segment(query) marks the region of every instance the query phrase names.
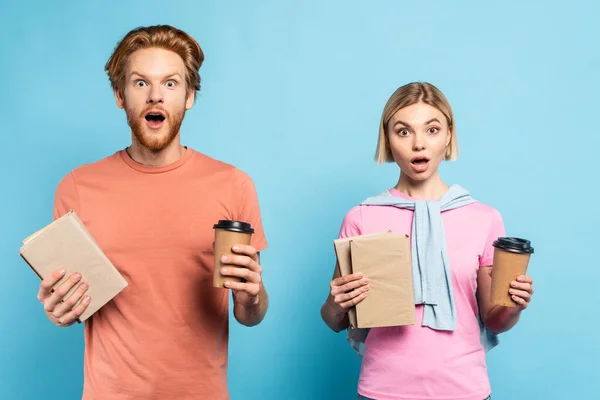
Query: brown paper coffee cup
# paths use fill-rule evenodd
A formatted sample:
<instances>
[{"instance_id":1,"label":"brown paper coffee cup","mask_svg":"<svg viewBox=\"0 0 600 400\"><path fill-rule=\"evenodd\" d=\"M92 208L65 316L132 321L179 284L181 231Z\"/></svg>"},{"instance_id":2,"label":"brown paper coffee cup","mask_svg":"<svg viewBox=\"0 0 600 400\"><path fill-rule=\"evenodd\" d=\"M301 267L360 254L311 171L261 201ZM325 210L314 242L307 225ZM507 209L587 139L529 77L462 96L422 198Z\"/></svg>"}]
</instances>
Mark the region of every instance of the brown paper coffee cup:
<instances>
[{"instance_id":1,"label":"brown paper coffee cup","mask_svg":"<svg viewBox=\"0 0 600 400\"><path fill-rule=\"evenodd\" d=\"M226 220L218 220L220 221L212 227L215 229L214 258L213 286L217 288L224 288L224 281L240 282L240 278L228 276L222 276L220 271L223 266L231 266L221 264L221 257L225 255L230 256L234 255L231 248L235 245L249 245L254 230L250 224L238 221Z\"/></svg>"},{"instance_id":2,"label":"brown paper coffee cup","mask_svg":"<svg viewBox=\"0 0 600 400\"><path fill-rule=\"evenodd\" d=\"M508 307L514 307L518 305L512 298L509 292L511 282L521 275L525 275L529 263L530 257L534 250L531 246L530 241L518 238L500 238L494 242L494 258L492 276L492 284L491 297L493 304Z\"/></svg>"}]
</instances>

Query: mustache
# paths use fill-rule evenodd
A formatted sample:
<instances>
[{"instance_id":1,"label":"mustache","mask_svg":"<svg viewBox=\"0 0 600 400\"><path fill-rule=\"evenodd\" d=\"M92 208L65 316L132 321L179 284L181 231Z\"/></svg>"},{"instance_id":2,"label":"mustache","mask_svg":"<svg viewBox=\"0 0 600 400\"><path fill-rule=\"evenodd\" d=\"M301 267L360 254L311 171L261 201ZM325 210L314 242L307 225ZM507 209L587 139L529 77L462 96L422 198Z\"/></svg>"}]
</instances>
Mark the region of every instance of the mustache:
<instances>
[{"instance_id":1,"label":"mustache","mask_svg":"<svg viewBox=\"0 0 600 400\"><path fill-rule=\"evenodd\" d=\"M140 117L143 118L147 115L148 112L153 111L159 111L163 113L165 117L165 119L170 117L170 115L168 111L163 108L154 106L151 106L146 108L140 113Z\"/></svg>"}]
</instances>

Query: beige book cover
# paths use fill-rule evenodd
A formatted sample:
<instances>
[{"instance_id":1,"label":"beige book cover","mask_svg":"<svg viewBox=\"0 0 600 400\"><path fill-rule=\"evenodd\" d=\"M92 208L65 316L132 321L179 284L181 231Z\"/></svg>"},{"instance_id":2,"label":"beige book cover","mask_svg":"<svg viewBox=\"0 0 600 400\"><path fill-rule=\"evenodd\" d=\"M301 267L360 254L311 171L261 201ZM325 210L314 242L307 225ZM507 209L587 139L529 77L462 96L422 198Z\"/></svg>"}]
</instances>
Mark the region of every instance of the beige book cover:
<instances>
[{"instance_id":1,"label":"beige book cover","mask_svg":"<svg viewBox=\"0 0 600 400\"><path fill-rule=\"evenodd\" d=\"M359 240L371 237L391 234L391 231L386 231L384 232L379 232L355 236L354 237L340 238L334 240L334 248L337 260L336 266L336 270L334 275L334 279L340 276L345 276L353 273L351 256L350 251L350 240ZM355 307L351 307L348 311L350 325L355 328L357 327L356 311ZM361 270L356 272L362 272Z\"/></svg>"},{"instance_id":2,"label":"beige book cover","mask_svg":"<svg viewBox=\"0 0 600 400\"><path fill-rule=\"evenodd\" d=\"M337 262L335 275L342 276L356 272L361 272L369 281L370 292L363 301L348 311L351 326L355 328L365 328L412 325L416 322L410 241L408 235L395 235L388 231L368 234L334 240Z\"/></svg>"},{"instance_id":3,"label":"beige book cover","mask_svg":"<svg viewBox=\"0 0 600 400\"><path fill-rule=\"evenodd\" d=\"M353 270L362 272L369 280L369 293L365 299L356 306L357 322L358 328L365 328L414 325L416 321L416 317L410 246L410 241L408 235L383 235L350 242L350 250Z\"/></svg>"},{"instance_id":4,"label":"beige book cover","mask_svg":"<svg viewBox=\"0 0 600 400\"><path fill-rule=\"evenodd\" d=\"M42 229L23 240L23 244L20 250L20 255L37 275L42 279L55 270L62 268L66 268L66 274L52 289L58 288L73 272L79 272L82 276L82 280L70 290L65 298L69 296L84 280L90 284L86 294L91 297L91 301L84 313L79 317L78 322L82 322L86 320L128 286L127 282L105 255L75 212L71 210Z\"/></svg>"}]
</instances>

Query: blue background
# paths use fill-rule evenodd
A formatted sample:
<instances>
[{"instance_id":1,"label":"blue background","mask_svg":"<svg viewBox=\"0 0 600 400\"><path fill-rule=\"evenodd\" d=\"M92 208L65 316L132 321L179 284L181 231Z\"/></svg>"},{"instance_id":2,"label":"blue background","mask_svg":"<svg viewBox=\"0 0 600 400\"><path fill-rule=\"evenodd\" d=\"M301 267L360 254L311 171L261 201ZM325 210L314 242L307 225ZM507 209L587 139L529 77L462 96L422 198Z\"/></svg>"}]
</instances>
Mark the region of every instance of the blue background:
<instances>
[{"instance_id":1,"label":"blue background","mask_svg":"<svg viewBox=\"0 0 600 400\"><path fill-rule=\"evenodd\" d=\"M17 256L21 239L51 220L54 189L60 178L74 167L101 158L129 144L130 137L124 113L116 107L103 66L117 42L130 28L166 22L190 32L205 50L201 93L182 125L183 143L246 170L256 182L270 247L263 255L264 279L272 301L264 323L251 329L231 323L230 387L232 399L354 399L360 359L347 345L344 335L331 332L320 319L319 308L326 297L334 263L333 243L344 215L355 203L396 183L398 172L396 165L377 166L373 161L380 114L389 95L399 86L413 80L429 80L445 92L454 109L460 148L459 161L441 166L446 183L458 183L502 213L509 234L531 238L536 250L530 266L537 292L518 326L502 336L502 344L488 355L494 400L600 398L598 327L598 222L597 199L598 110L600 56L598 48L600 4L592 1L506 1L485 5L481 2L391 1L260 1L166 2L148 1L106 1L101 5L72 2L5 2L0 18L1 134L3 150L0 256L3 274L0 284L0 398L7 399L80 398L82 386L83 327L60 329L48 323L36 298L39 280Z\"/></svg>"}]
</instances>

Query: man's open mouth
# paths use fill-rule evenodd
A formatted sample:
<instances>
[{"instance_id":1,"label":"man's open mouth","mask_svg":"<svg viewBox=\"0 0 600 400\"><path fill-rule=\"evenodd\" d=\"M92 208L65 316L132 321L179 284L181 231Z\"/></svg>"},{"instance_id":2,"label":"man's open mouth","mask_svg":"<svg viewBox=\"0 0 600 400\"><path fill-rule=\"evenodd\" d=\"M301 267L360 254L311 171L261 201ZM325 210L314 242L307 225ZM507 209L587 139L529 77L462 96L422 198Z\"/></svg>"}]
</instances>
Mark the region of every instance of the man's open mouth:
<instances>
[{"instance_id":1,"label":"man's open mouth","mask_svg":"<svg viewBox=\"0 0 600 400\"><path fill-rule=\"evenodd\" d=\"M156 124L162 123L165 119L165 117L162 113L156 112L150 112L145 115L145 119L149 122Z\"/></svg>"}]
</instances>

